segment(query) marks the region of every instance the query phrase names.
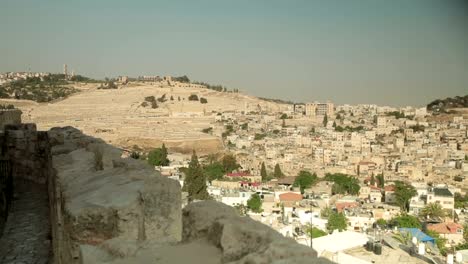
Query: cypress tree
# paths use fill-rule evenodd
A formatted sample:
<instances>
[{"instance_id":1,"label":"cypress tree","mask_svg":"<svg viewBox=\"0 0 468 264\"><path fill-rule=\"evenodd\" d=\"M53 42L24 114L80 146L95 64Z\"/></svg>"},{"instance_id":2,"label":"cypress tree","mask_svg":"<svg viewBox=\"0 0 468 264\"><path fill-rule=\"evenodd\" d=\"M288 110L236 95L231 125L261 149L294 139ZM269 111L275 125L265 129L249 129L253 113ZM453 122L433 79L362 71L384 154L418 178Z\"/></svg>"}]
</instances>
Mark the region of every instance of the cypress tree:
<instances>
[{"instance_id":1,"label":"cypress tree","mask_svg":"<svg viewBox=\"0 0 468 264\"><path fill-rule=\"evenodd\" d=\"M325 115L323 121L323 126L326 127L328 122L328 118L326 114Z\"/></svg>"},{"instance_id":2,"label":"cypress tree","mask_svg":"<svg viewBox=\"0 0 468 264\"><path fill-rule=\"evenodd\" d=\"M198 157L194 151L191 159L186 177L184 183L184 189L188 192L188 196L189 202L196 200L206 200L210 198L210 197L207 191L206 181L205 176L203 170L198 161Z\"/></svg>"},{"instance_id":3,"label":"cypress tree","mask_svg":"<svg viewBox=\"0 0 468 264\"><path fill-rule=\"evenodd\" d=\"M283 178L284 176L284 175L281 170L279 164L276 164L274 170L274 177L277 178Z\"/></svg>"}]
</instances>

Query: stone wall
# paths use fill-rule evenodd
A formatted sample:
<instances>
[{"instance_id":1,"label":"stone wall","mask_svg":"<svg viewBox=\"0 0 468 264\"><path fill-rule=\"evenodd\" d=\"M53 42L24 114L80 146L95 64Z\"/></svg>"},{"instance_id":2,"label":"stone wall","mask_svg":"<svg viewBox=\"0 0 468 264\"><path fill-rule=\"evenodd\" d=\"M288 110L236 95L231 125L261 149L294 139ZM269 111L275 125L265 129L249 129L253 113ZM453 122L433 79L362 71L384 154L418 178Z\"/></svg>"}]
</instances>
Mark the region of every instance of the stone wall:
<instances>
[{"instance_id":1,"label":"stone wall","mask_svg":"<svg viewBox=\"0 0 468 264\"><path fill-rule=\"evenodd\" d=\"M10 159L11 163L13 178L14 180L19 179L29 180L41 184L45 184L49 175L51 167L50 147L47 132L43 132L37 131L35 124L19 124L15 125L6 125L3 136L3 154Z\"/></svg>"},{"instance_id":2,"label":"stone wall","mask_svg":"<svg viewBox=\"0 0 468 264\"><path fill-rule=\"evenodd\" d=\"M150 243L165 244L178 242L181 238L181 195L179 182L163 177L142 161L131 159L122 159L120 150L104 143L100 140L82 134L79 130L68 127L49 130L49 135L52 151L54 172L49 182L54 259L54 263L89 263L88 259L97 251L114 258L119 259L134 255L138 249ZM96 164L98 154L102 152L102 171Z\"/></svg>"},{"instance_id":3,"label":"stone wall","mask_svg":"<svg viewBox=\"0 0 468 264\"><path fill-rule=\"evenodd\" d=\"M11 124L18 125L16 124L21 124L21 118L22 112L18 109L3 109L1 110L0 111L0 130L2 130L3 129L5 125Z\"/></svg>"}]
</instances>

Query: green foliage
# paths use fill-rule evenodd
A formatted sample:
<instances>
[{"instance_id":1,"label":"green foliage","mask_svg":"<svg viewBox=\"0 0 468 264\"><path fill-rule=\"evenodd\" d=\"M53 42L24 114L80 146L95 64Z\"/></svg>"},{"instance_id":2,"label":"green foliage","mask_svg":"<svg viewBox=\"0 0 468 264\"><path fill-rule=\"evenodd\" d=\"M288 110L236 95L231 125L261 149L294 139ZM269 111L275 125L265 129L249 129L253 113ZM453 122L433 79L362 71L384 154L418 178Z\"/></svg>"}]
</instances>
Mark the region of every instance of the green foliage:
<instances>
[{"instance_id":1,"label":"green foliage","mask_svg":"<svg viewBox=\"0 0 468 264\"><path fill-rule=\"evenodd\" d=\"M234 155L230 154L226 154L222 159L222 164L224 171L224 172L229 173L233 171L238 169L240 166L237 162L237 161Z\"/></svg>"},{"instance_id":2,"label":"green foliage","mask_svg":"<svg viewBox=\"0 0 468 264\"><path fill-rule=\"evenodd\" d=\"M353 127L347 126L343 128L344 127L339 126L335 126L335 131L340 132L348 131L349 132L359 132L364 130L364 127L362 126Z\"/></svg>"},{"instance_id":3,"label":"green foliage","mask_svg":"<svg viewBox=\"0 0 468 264\"><path fill-rule=\"evenodd\" d=\"M188 192L188 198L189 202L196 200L207 200L211 198L207 191L206 180L203 170L198 161L198 158L194 150L192 155L186 175L184 183L184 188L183 190Z\"/></svg>"},{"instance_id":4,"label":"green foliage","mask_svg":"<svg viewBox=\"0 0 468 264\"><path fill-rule=\"evenodd\" d=\"M89 83L98 83L103 82L98 80L93 79L80 75L75 75L71 77L70 76L70 81L76 82Z\"/></svg>"},{"instance_id":5,"label":"green foliage","mask_svg":"<svg viewBox=\"0 0 468 264\"><path fill-rule=\"evenodd\" d=\"M175 81L183 83L190 83L190 79L185 75L178 77L172 77L172 80Z\"/></svg>"},{"instance_id":6,"label":"green foliage","mask_svg":"<svg viewBox=\"0 0 468 264\"><path fill-rule=\"evenodd\" d=\"M6 105L0 104L0 109L4 110L8 110L15 109L15 106L11 104Z\"/></svg>"},{"instance_id":7,"label":"green foliage","mask_svg":"<svg viewBox=\"0 0 468 264\"><path fill-rule=\"evenodd\" d=\"M63 74L50 74L52 75L41 77L29 77L25 79L16 80L2 85L0 85L0 98L9 98L31 100L38 102L48 102L57 99L66 97L78 91L75 89L66 85L70 84Z\"/></svg>"},{"instance_id":8,"label":"green foliage","mask_svg":"<svg viewBox=\"0 0 468 264\"><path fill-rule=\"evenodd\" d=\"M417 195L417 193L416 189L412 186L406 183L400 181L396 181L395 184L395 196L396 202L400 207L402 211L407 212L409 211L409 203L410 199L416 195Z\"/></svg>"},{"instance_id":9,"label":"green foliage","mask_svg":"<svg viewBox=\"0 0 468 264\"><path fill-rule=\"evenodd\" d=\"M446 214L444 210L440 204L436 203L429 203L422 209L420 213L420 217L427 218L427 217L432 218L443 218Z\"/></svg>"},{"instance_id":10,"label":"green foliage","mask_svg":"<svg viewBox=\"0 0 468 264\"><path fill-rule=\"evenodd\" d=\"M203 129L202 130L203 133L207 133L208 134L212 132L213 128L211 127Z\"/></svg>"},{"instance_id":11,"label":"green foliage","mask_svg":"<svg viewBox=\"0 0 468 264\"><path fill-rule=\"evenodd\" d=\"M287 119L288 117L288 115L284 113L280 116L280 119Z\"/></svg>"},{"instance_id":12,"label":"green foliage","mask_svg":"<svg viewBox=\"0 0 468 264\"><path fill-rule=\"evenodd\" d=\"M393 116L397 119L403 118L405 117L404 113L402 113L398 111L392 111L394 112L389 112L385 115L389 116Z\"/></svg>"},{"instance_id":13,"label":"green foliage","mask_svg":"<svg viewBox=\"0 0 468 264\"><path fill-rule=\"evenodd\" d=\"M423 132L425 131L425 127L422 125L414 125L409 127L409 128L413 129L414 132Z\"/></svg>"},{"instance_id":14,"label":"green foliage","mask_svg":"<svg viewBox=\"0 0 468 264\"><path fill-rule=\"evenodd\" d=\"M384 188L385 185L384 178L383 174L378 174L376 177L377 184L379 188Z\"/></svg>"},{"instance_id":15,"label":"green foliage","mask_svg":"<svg viewBox=\"0 0 468 264\"><path fill-rule=\"evenodd\" d=\"M283 174L279 165L280 164L276 164L274 170L274 178L283 178L284 176L284 174Z\"/></svg>"},{"instance_id":16,"label":"green foliage","mask_svg":"<svg viewBox=\"0 0 468 264\"><path fill-rule=\"evenodd\" d=\"M435 243L439 250L441 254L445 256L447 252L447 248L445 246L447 239L441 237L437 232L430 230L426 230L425 233L431 237L435 239Z\"/></svg>"},{"instance_id":17,"label":"green foliage","mask_svg":"<svg viewBox=\"0 0 468 264\"><path fill-rule=\"evenodd\" d=\"M401 243L405 245L409 244L411 241L412 240L412 236L410 232L399 232L395 234L392 237Z\"/></svg>"},{"instance_id":18,"label":"green foliage","mask_svg":"<svg viewBox=\"0 0 468 264\"><path fill-rule=\"evenodd\" d=\"M266 136L266 134L262 133L255 133L254 140L261 140L265 138Z\"/></svg>"},{"instance_id":19,"label":"green foliage","mask_svg":"<svg viewBox=\"0 0 468 264\"><path fill-rule=\"evenodd\" d=\"M204 167L204 173L208 181L210 182L214 180L221 179L224 175L225 173L223 165L220 162L216 161L209 164Z\"/></svg>"},{"instance_id":20,"label":"green foliage","mask_svg":"<svg viewBox=\"0 0 468 264\"><path fill-rule=\"evenodd\" d=\"M374 175L372 175L370 180L370 184L371 186L375 186L375 179Z\"/></svg>"},{"instance_id":21,"label":"green foliage","mask_svg":"<svg viewBox=\"0 0 468 264\"><path fill-rule=\"evenodd\" d=\"M305 189L310 187L317 183L318 179L316 174L311 174L310 172L306 171L302 170L304 171L300 171L298 176L297 176L293 185L293 186L298 187L300 187L300 190L303 195Z\"/></svg>"},{"instance_id":22,"label":"green foliage","mask_svg":"<svg viewBox=\"0 0 468 264\"><path fill-rule=\"evenodd\" d=\"M199 99L197 95L195 94L191 94L188 98L189 101L198 101Z\"/></svg>"},{"instance_id":23,"label":"green foliage","mask_svg":"<svg viewBox=\"0 0 468 264\"><path fill-rule=\"evenodd\" d=\"M268 175L266 169L265 163L263 162L262 161L260 173L261 175L263 183L264 182L268 180Z\"/></svg>"},{"instance_id":24,"label":"green foliage","mask_svg":"<svg viewBox=\"0 0 468 264\"><path fill-rule=\"evenodd\" d=\"M234 207L240 216L245 216L247 212L247 210L246 206L242 205L244 204L238 204L240 205L235 205Z\"/></svg>"},{"instance_id":25,"label":"green foliage","mask_svg":"<svg viewBox=\"0 0 468 264\"><path fill-rule=\"evenodd\" d=\"M148 102L152 102L156 101L156 100L155 96L148 96L143 99Z\"/></svg>"},{"instance_id":26,"label":"green foliage","mask_svg":"<svg viewBox=\"0 0 468 264\"><path fill-rule=\"evenodd\" d=\"M326 227L329 232L332 232L333 230L337 230L341 231L346 230L347 226L347 220L344 214L343 213L339 213L333 212L329 215L328 219L328 223L327 221Z\"/></svg>"},{"instance_id":27,"label":"green foliage","mask_svg":"<svg viewBox=\"0 0 468 264\"><path fill-rule=\"evenodd\" d=\"M413 216L405 214L401 214L403 215L400 215L391 219L390 221L390 225L392 226L396 226L402 228L421 228L421 224L417 218Z\"/></svg>"},{"instance_id":28,"label":"green foliage","mask_svg":"<svg viewBox=\"0 0 468 264\"><path fill-rule=\"evenodd\" d=\"M357 178L344 174L338 173L334 173L336 174L328 174L327 173L323 180L334 182L333 186L332 187L332 193L335 194L344 194L357 195L359 192L360 188L359 181Z\"/></svg>"},{"instance_id":29,"label":"green foliage","mask_svg":"<svg viewBox=\"0 0 468 264\"><path fill-rule=\"evenodd\" d=\"M330 215L331 213L332 215L333 211L329 206L324 207L321 211L321 217L324 218L328 218Z\"/></svg>"},{"instance_id":30,"label":"green foliage","mask_svg":"<svg viewBox=\"0 0 468 264\"><path fill-rule=\"evenodd\" d=\"M328 117L326 114L323 119L323 126L326 126L328 122Z\"/></svg>"},{"instance_id":31,"label":"green foliage","mask_svg":"<svg viewBox=\"0 0 468 264\"><path fill-rule=\"evenodd\" d=\"M240 126L242 130L247 130L248 128L248 123L244 123Z\"/></svg>"},{"instance_id":32,"label":"green foliage","mask_svg":"<svg viewBox=\"0 0 468 264\"><path fill-rule=\"evenodd\" d=\"M227 88L221 85L212 85L204 82L200 82L194 81L196 82L192 82L192 83L205 86L208 89L214 90L220 92L227 92Z\"/></svg>"},{"instance_id":33,"label":"green foliage","mask_svg":"<svg viewBox=\"0 0 468 264\"><path fill-rule=\"evenodd\" d=\"M382 228L386 227L388 223L387 222L385 219L378 219L376 222L376 224Z\"/></svg>"},{"instance_id":34,"label":"green foliage","mask_svg":"<svg viewBox=\"0 0 468 264\"><path fill-rule=\"evenodd\" d=\"M263 211L262 208L262 201L259 195L255 193L251 197L247 202L247 208L253 212L257 213L261 213Z\"/></svg>"},{"instance_id":35,"label":"green foliage","mask_svg":"<svg viewBox=\"0 0 468 264\"><path fill-rule=\"evenodd\" d=\"M157 99L157 101L162 103L166 101L167 101L166 96L166 94L163 94L162 96Z\"/></svg>"},{"instance_id":36,"label":"green foliage","mask_svg":"<svg viewBox=\"0 0 468 264\"><path fill-rule=\"evenodd\" d=\"M208 102L206 98L200 97L200 103L204 104L208 103Z\"/></svg>"},{"instance_id":37,"label":"green foliage","mask_svg":"<svg viewBox=\"0 0 468 264\"><path fill-rule=\"evenodd\" d=\"M167 157L168 153L164 143L161 148L157 148L151 151L148 155L148 162L150 165L157 166L167 166L169 165L169 161Z\"/></svg>"},{"instance_id":38,"label":"green foliage","mask_svg":"<svg viewBox=\"0 0 468 264\"><path fill-rule=\"evenodd\" d=\"M460 193L456 192L454 196L455 204L455 208L468 208L468 194L465 194L463 197Z\"/></svg>"},{"instance_id":39,"label":"green foliage","mask_svg":"<svg viewBox=\"0 0 468 264\"><path fill-rule=\"evenodd\" d=\"M307 228L306 232L309 237L316 238L324 236L326 236L328 233L316 227L309 228L311 226L307 227Z\"/></svg>"}]
</instances>

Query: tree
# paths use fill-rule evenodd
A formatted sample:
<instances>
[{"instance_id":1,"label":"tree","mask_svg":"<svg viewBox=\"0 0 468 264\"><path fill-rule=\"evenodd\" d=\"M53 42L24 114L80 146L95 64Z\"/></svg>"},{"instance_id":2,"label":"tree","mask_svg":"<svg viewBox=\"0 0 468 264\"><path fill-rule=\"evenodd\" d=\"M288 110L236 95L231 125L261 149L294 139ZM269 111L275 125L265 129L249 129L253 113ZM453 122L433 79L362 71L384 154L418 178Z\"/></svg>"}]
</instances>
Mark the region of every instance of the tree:
<instances>
[{"instance_id":1,"label":"tree","mask_svg":"<svg viewBox=\"0 0 468 264\"><path fill-rule=\"evenodd\" d=\"M262 182L263 180L264 182L268 180L268 175L266 169L265 163L263 162L262 161L260 173L262 178Z\"/></svg>"},{"instance_id":2,"label":"tree","mask_svg":"<svg viewBox=\"0 0 468 264\"><path fill-rule=\"evenodd\" d=\"M198 101L199 99L197 95L193 94L189 96L188 99L190 101Z\"/></svg>"},{"instance_id":3,"label":"tree","mask_svg":"<svg viewBox=\"0 0 468 264\"><path fill-rule=\"evenodd\" d=\"M328 219L328 223L327 221L326 227L329 232L331 232L334 230L339 230L340 232L347 229L347 220L344 214L342 213L333 212L329 215Z\"/></svg>"},{"instance_id":4,"label":"tree","mask_svg":"<svg viewBox=\"0 0 468 264\"><path fill-rule=\"evenodd\" d=\"M429 203L421 210L420 215L421 217L428 218L441 218L445 217L446 214L444 210L440 204L436 203Z\"/></svg>"},{"instance_id":5,"label":"tree","mask_svg":"<svg viewBox=\"0 0 468 264\"><path fill-rule=\"evenodd\" d=\"M335 182L334 183L332 187L332 193L335 194L345 194L356 195L358 194L360 189L359 180L354 177L344 174L338 173L334 173L336 174L326 174L325 178L323 178L327 181Z\"/></svg>"},{"instance_id":6,"label":"tree","mask_svg":"<svg viewBox=\"0 0 468 264\"><path fill-rule=\"evenodd\" d=\"M206 180L205 176L201 167L198 161L198 158L194 150L189 165L184 183L184 190L188 192L188 198L189 202L196 200L204 200L211 199L207 191Z\"/></svg>"},{"instance_id":7,"label":"tree","mask_svg":"<svg viewBox=\"0 0 468 264\"><path fill-rule=\"evenodd\" d=\"M262 212L262 201L260 197L257 193L256 193L251 196L251 197L247 202L247 208L256 213L258 213Z\"/></svg>"},{"instance_id":8,"label":"tree","mask_svg":"<svg viewBox=\"0 0 468 264\"><path fill-rule=\"evenodd\" d=\"M407 212L409 211L409 202L411 198L417 195L417 193L416 189L412 186L406 183L400 181L396 181L395 184L395 196L396 202L400 207L402 211Z\"/></svg>"},{"instance_id":9,"label":"tree","mask_svg":"<svg viewBox=\"0 0 468 264\"><path fill-rule=\"evenodd\" d=\"M392 226L396 226L402 228L421 228L421 224L417 218L413 216L405 214L401 214L403 215L400 215L391 219L390 221L390 225Z\"/></svg>"},{"instance_id":10,"label":"tree","mask_svg":"<svg viewBox=\"0 0 468 264\"><path fill-rule=\"evenodd\" d=\"M161 148L157 148L148 153L148 162L150 165L157 166L168 166L170 162L169 161L167 157L168 153L164 143Z\"/></svg>"},{"instance_id":11,"label":"tree","mask_svg":"<svg viewBox=\"0 0 468 264\"><path fill-rule=\"evenodd\" d=\"M385 228L387 225L388 224L386 220L381 218L382 219L378 219L375 223L377 225L381 227L381 228Z\"/></svg>"},{"instance_id":12,"label":"tree","mask_svg":"<svg viewBox=\"0 0 468 264\"><path fill-rule=\"evenodd\" d=\"M328 118L326 114L325 115L323 119L323 126L326 127L328 122Z\"/></svg>"},{"instance_id":13,"label":"tree","mask_svg":"<svg viewBox=\"0 0 468 264\"><path fill-rule=\"evenodd\" d=\"M333 211L329 206L324 207L321 211L321 213L320 213L322 218L328 218Z\"/></svg>"},{"instance_id":14,"label":"tree","mask_svg":"<svg viewBox=\"0 0 468 264\"><path fill-rule=\"evenodd\" d=\"M225 172L229 173L239 168L240 166L237 162L235 156L231 154L225 154L222 160L222 164L224 171Z\"/></svg>"},{"instance_id":15,"label":"tree","mask_svg":"<svg viewBox=\"0 0 468 264\"><path fill-rule=\"evenodd\" d=\"M316 238L324 236L328 235L326 234L328 233L316 227L312 227L312 229L309 225L306 230L306 232L309 237Z\"/></svg>"},{"instance_id":16,"label":"tree","mask_svg":"<svg viewBox=\"0 0 468 264\"><path fill-rule=\"evenodd\" d=\"M283 178L284 176L284 175L281 170L280 167L280 165L278 164L276 164L274 170L274 177L277 178Z\"/></svg>"},{"instance_id":17,"label":"tree","mask_svg":"<svg viewBox=\"0 0 468 264\"><path fill-rule=\"evenodd\" d=\"M205 166L204 169L205 176L206 176L208 181L210 182L214 180L221 179L224 175L224 168L222 164L220 162L216 161Z\"/></svg>"},{"instance_id":18,"label":"tree","mask_svg":"<svg viewBox=\"0 0 468 264\"><path fill-rule=\"evenodd\" d=\"M305 189L308 188L309 188L316 183L318 179L316 174L311 174L310 172L306 171L300 171L298 176L297 176L293 185L293 186L298 187L300 187L300 190L303 195Z\"/></svg>"},{"instance_id":19,"label":"tree","mask_svg":"<svg viewBox=\"0 0 468 264\"><path fill-rule=\"evenodd\" d=\"M455 208L467 208L468 206L468 194L462 195L458 192L456 192L454 196Z\"/></svg>"},{"instance_id":20,"label":"tree","mask_svg":"<svg viewBox=\"0 0 468 264\"><path fill-rule=\"evenodd\" d=\"M383 174L379 174L376 176L376 180L379 188L384 188L385 183L384 182L384 178Z\"/></svg>"},{"instance_id":21,"label":"tree","mask_svg":"<svg viewBox=\"0 0 468 264\"><path fill-rule=\"evenodd\" d=\"M204 104L208 103L208 102L206 98L200 97L200 103Z\"/></svg>"},{"instance_id":22,"label":"tree","mask_svg":"<svg viewBox=\"0 0 468 264\"><path fill-rule=\"evenodd\" d=\"M171 102L172 101L174 100L174 99L172 95L170 97Z\"/></svg>"},{"instance_id":23,"label":"tree","mask_svg":"<svg viewBox=\"0 0 468 264\"><path fill-rule=\"evenodd\" d=\"M371 186L375 186L375 179L374 175L372 175L370 180L370 184Z\"/></svg>"}]
</instances>

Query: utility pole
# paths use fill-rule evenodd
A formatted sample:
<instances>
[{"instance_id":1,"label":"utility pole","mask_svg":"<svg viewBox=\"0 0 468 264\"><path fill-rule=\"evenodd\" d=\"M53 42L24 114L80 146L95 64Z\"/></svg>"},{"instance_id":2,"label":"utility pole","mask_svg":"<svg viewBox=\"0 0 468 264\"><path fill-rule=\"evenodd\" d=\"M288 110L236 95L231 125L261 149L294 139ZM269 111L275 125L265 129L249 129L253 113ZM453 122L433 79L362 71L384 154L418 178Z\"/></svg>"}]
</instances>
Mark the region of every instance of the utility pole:
<instances>
[{"instance_id":1,"label":"utility pole","mask_svg":"<svg viewBox=\"0 0 468 264\"><path fill-rule=\"evenodd\" d=\"M310 207L310 215L311 213L310 222L310 248L312 248L312 242L313 226L313 219L312 208L312 204L311 202L309 203Z\"/></svg>"}]
</instances>

